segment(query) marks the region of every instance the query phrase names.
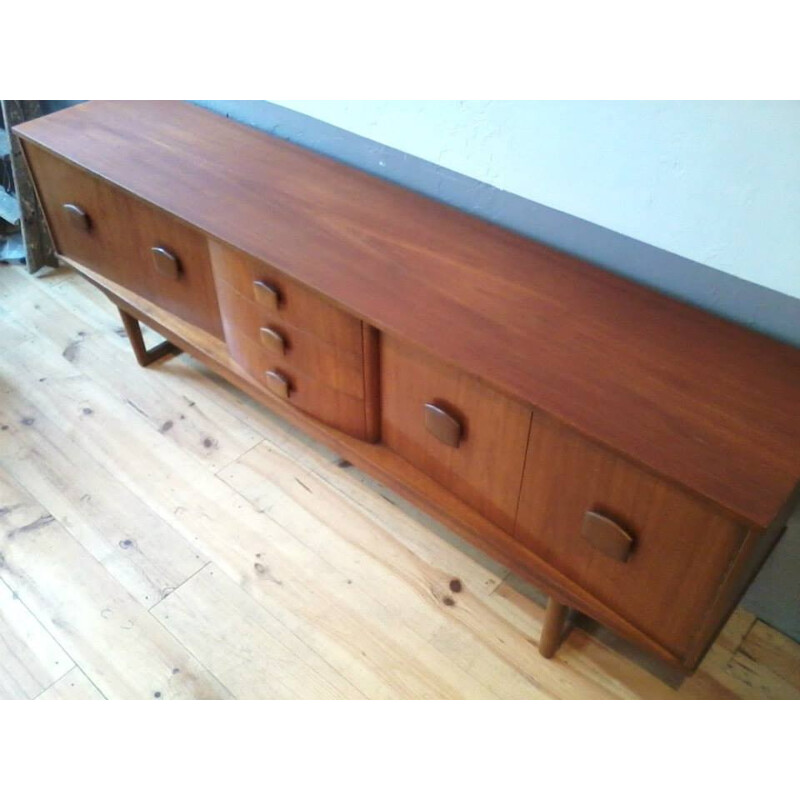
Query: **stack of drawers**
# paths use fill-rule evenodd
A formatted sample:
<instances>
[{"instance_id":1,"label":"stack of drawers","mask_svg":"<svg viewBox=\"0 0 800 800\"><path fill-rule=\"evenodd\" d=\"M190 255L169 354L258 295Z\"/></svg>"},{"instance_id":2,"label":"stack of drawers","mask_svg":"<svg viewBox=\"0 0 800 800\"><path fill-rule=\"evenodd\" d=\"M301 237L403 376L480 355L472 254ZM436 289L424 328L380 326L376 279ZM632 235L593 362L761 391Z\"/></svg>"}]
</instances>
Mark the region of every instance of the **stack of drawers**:
<instances>
[{"instance_id":1,"label":"stack of drawers","mask_svg":"<svg viewBox=\"0 0 800 800\"><path fill-rule=\"evenodd\" d=\"M209 247L226 342L233 358L261 385L311 416L354 437L369 440L375 427L367 373L373 371L365 359L377 359L377 350L369 346L373 331L359 320L272 267L211 240Z\"/></svg>"}]
</instances>

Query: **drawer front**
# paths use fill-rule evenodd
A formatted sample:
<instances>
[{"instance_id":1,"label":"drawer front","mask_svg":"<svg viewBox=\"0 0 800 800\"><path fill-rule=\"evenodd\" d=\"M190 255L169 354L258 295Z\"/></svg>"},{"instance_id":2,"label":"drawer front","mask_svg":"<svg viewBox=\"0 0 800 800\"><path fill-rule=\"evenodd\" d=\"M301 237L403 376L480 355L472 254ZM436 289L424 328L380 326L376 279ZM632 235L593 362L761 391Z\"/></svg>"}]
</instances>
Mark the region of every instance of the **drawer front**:
<instances>
[{"instance_id":1,"label":"drawer front","mask_svg":"<svg viewBox=\"0 0 800 800\"><path fill-rule=\"evenodd\" d=\"M386 445L479 511L488 519L509 531L513 530L531 414L527 407L484 384L478 379L446 365L388 335L383 335L381 349L382 438Z\"/></svg>"},{"instance_id":2,"label":"drawer front","mask_svg":"<svg viewBox=\"0 0 800 800\"><path fill-rule=\"evenodd\" d=\"M287 277L275 268L215 242L209 244L215 280L218 286L223 283L233 288L243 297L259 305L266 321L275 325L288 324L312 334L336 348L358 353L362 352L362 330L361 321L331 303L322 296Z\"/></svg>"},{"instance_id":3,"label":"drawer front","mask_svg":"<svg viewBox=\"0 0 800 800\"><path fill-rule=\"evenodd\" d=\"M137 248L136 232L130 224L131 199L80 169L28 143L23 143L26 157L34 176L38 195L44 210L57 252L75 260L129 289L135 289L142 281L140 260L127 260L124 256Z\"/></svg>"},{"instance_id":4,"label":"drawer front","mask_svg":"<svg viewBox=\"0 0 800 800\"><path fill-rule=\"evenodd\" d=\"M222 331L205 237L161 212L34 146L26 145L26 152L58 252L83 264L189 322L217 336L221 336Z\"/></svg>"},{"instance_id":5,"label":"drawer front","mask_svg":"<svg viewBox=\"0 0 800 800\"><path fill-rule=\"evenodd\" d=\"M138 245L135 255L141 260L141 281L138 292L163 308L222 339L222 327L209 256L207 239L202 234L170 217L142 203L134 202L131 209L132 214L130 224L134 225L137 233Z\"/></svg>"},{"instance_id":6,"label":"drawer front","mask_svg":"<svg viewBox=\"0 0 800 800\"><path fill-rule=\"evenodd\" d=\"M688 652L695 633L713 601L746 534L745 527L719 514L713 506L641 469L550 419L534 414L515 535L519 541L679 657Z\"/></svg>"},{"instance_id":7,"label":"drawer front","mask_svg":"<svg viewBox=\"0 0 800 800\"><path fill-rule=\"evenodd\" d=\"M243 337L238 341L239 355L238 361L257 383L283 401L326 424L351 436L361 439L367 439L366 409L364 400L343 392L337 391L271 356L260 344Z\"/></svg>"},{"instance_id":8,"label":"drawer front","mask_svg":"<svg viewBox=\"0 0 800 800\"><path fill-rule=\"evenodd\" d=\"M218 284L218 298L221 310L226 343L233 358L254 375L277 366L295 373L302 373L316 382L359 399L363 399L365 391L364 382L363 353L334 347L310 333L283 321L275 322L274 316L252 300L242 296L229 284L221 280Z\"/></svg>"}]
</instances>

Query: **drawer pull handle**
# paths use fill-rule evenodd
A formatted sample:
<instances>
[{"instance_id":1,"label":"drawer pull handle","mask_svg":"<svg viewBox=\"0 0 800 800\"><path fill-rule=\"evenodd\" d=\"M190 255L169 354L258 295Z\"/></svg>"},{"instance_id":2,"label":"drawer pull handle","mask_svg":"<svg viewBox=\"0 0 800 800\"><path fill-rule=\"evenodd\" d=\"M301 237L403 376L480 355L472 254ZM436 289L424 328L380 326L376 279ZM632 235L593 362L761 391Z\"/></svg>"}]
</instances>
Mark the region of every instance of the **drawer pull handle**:
<instances>
[{"instance_id":1,"label":"drawer pull handle","mask_svg":"<svg viewBox=\"0 0 800 800\"><path fill-rule=\"evenodd\" d=\"M287 346L285 338L277 331L270 328L261 327L259 332L261 343L268 349L273 352L280 354L284 354Z\"/></svg>"},{"instance_id":2,"label":"drawer pull handle","mask_svg":"<svg viewBox=\"0 0 800 800\"><path fill-rule=\"evenodd\" d=\"M424 406L424 421L426 430L446 445L457 448L462 437L462 425L458 420L438 406L427 402Z\"/></svg>"},{"instance_id":3,"label":"drawer pull handle","mask_svg":"<svg viewBox=\"0 0 800 800\"><path fill-rule=\"evenodd\" d=\"M90 216L81 208L77 204L67 203L62 206L72 227L83 232L90 230L91 226Z\"/></svg>"},{"instance_id":4,"label":"drawer pull handle","mask_svg":"<svg viewBox=\"0 0 800 800\"><path fill-rule=\"evenodd\" d=\"M279 372L270 370L265 373L267 386L271 392L285 399L289 397L291 390L289 379Z\"/></svg>"},{"instance_id":5,"label":"drawer pull handle","mask_svg":"<svg viewBox=\"0 0 800 800\"><path fill-rule=\"evenodd\" d=\"M159 246L151 248L151 252L155 269L162 276L168 279L177 280L180 275L180 263L178 259L175 255L165 248Z\"/></svg>"},{"instance_id":6,"label":"drawer pull handle","mask_svg":"<svg viewBox=\"0 0 800 800\"><path fill-rule=\"evenodd\" d=\"M256 302L271 310L277 310L280 304L281 297L278 289L263 281L254 281L254 295Z\"/></svg>"},{"instance_id":7,"label":"drawer pull handle","mask_svg":"<svg viewBox=\"0 0 800 800\"><path fill-rule=\"evenodd\" d=\"M624 562L628 559L634 542L633 537L612 520L597 512L590 511L585 513L581 533L582 537L597 550L615 561Z\"/></svg>"}]
</instances>

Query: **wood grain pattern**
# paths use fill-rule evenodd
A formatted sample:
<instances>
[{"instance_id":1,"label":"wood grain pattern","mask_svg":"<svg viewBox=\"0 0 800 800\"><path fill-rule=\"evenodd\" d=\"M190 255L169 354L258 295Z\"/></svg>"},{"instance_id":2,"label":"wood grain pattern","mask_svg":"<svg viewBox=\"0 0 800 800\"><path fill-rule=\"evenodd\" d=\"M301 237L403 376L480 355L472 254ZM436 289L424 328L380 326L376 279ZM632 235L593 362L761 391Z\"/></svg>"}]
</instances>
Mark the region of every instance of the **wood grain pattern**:
<instances>
[{"instance_id":1,"label":"wood grain pattern","mask_svg":"<svg viewBox=\"0 0 800 800\"><path fill-rule=\"evenodd\" d=\"M758 528L767 528L798 481L800 469L800 357L798 351L458 211L193 106L176 102L93 102L18 126L19 135L63 156L126 190L295 278L363 318L510 392L637 462L705 496Z\"/></svg>"},{"instance_id":2,"label":"wood grain pattern","mask_svg":"<svg viewBox=\"0 0 800 800\"><path fill-rule=\"evenodd\" d=\"M696 665L701 661L724 624L730 609L740 601L750 583L784 532L789 518L799 506L800 500L800 485L796 491L788 498L783 507L766 531L749 530L747 535L733 562L712 606L704 618L697 626L692 646L686 658L687 663Z\"/></svg>"},{"instance_id":3,"label":"wood grain pattern","mask_svg":"<svg viewBox=\"0 0 800 800\"><path fill-rule=\"evenodd\" d=\"M700 621L707 615L746 537L747 529L709 505L581 437L561 425L536 414L533 421L517 522L516 538L681 658L687 658ZM582 534L584 514L594 511L618 522L634 539L633 551L626 562L617 561L598 551Z\"/></svg>"},{"instance_id":4,"label":"wood grain pattern","mask_svg":"<svg viewBox=\"0 0 800 800\"><path fill-rule=\"evenodd\" d=\"M360 354L362 348L360 320L339 308L325 298L303 286L268 264L251 258L242 253L210 241L209 248L218 292L230 298L240 297L255 308L246 312L252 317L258 316L265 324L288 325L309 332L337 349Z\"/></svg>"},{"instance_id":5,"label":"wood grain pattern","mask_svg":"<svg viewBox=\"0 0 800 800\"><path fill-rule=\"evenodd\" d=\"M40 408L29 397L3 392L0 425L4 433L0 446L0 466L61 524L68 524L71 535L142 606L149 608L198 570L204 562L190 544L95 461L65 432L61 410L50 405ZM14 354L35 363L53 379L53 358L36 357L36 350L22 349ZM109 362L114 353L105 352ZM131 371L139 369L131 364Z\"/></svg>"},{"instance_id":6,"label":"wood grain pattern","mask_svg":"<svg viewBox=\"0 0 800 800\"><path fill-rule=\"evenodd\" d=\"M381 357L382 437L387 446L477 509L502 528L513 530L531 415L530 410L465 373L437 362L423 353L398 341L395 337L383 336ZM433 435L427 427L426 404L433 403L458 421L460 436L457 448Z\"/></svg>"},{"instance_id":7,"label":"wood grain pattern","mask_svg":"<svg viewBox=\"0 0 800 800\"><path fill-rule=\"evenodd\" d=\"M305 642L242 590L240 586L212 563L157 606L153 613L176 638L187 643L239 699L364 699L364 695L345 679Z\"/></svg>"},{"instance_id":8,"label":"wood grain pattern","mask_svg":"<svg viewBox=\"0 0 800 800\"><path fill-rule=\"evenodd\" d=\"M37 504L4 472L0 471L0 504L14 508L12 512L0 517L0 532L5 540L0 568L0 578L14 591L107 698L190 698L225 699L231 694L181 645L158 624L69 534L57 521Z\"/></svg>"},{"instance_id":9,"label":"wood grain pattern","mask_svg":"<svg viewBox=\"0 0 800 800\"><path fill-rule=\"evenodd\" d=\"M233 357L255 374L278 365L294 373L301 372L309 378L360 400L365 396L363 356L361 349L352 350L334 346L304 328L275 317L254 301L240 294L225 281L218 283L218 298L222 314L226 342ZM261 332L265 328L279 334L286 346L278 353L274 347L265 346ZM360 332L361 326L359 322L354 329Z\"/></svg>"},{"instance_id":10,"label":"wood grain pattern","mask_svg":"<svg viewBox=\"0 0 800 800\"><path fill-rule=\"evenodd\" d=\"M222 332L205 238L185 225L34 146L26 144L25 151L32 168L38 192L59 252L80 259L102 273L148 298L156 300L164 307L217 336ZM88 220L88 224L74 224L82 218L66 209L76 204Z\"/></svg>"},{"instance_id":11,"label":"wood grain pattern","mask_svg":"<svg viewBox=\"0 0 800 800\"><path fill-rule=\"evenodd\" d=\"M305 364L298 368L295 360L288 355L278 355L264 348L260 343L245 336L237 336L231 349L237 361L252 380L261 385L271 385L267 375L276 372L288 380L289 390L287 401L304 412L349 435L362 439L367 439L365 402L363 397L357 397L347 392L331 388L330 383L316 377L308 371ZM327 366L330 372L338 381L347 380L348 375L339 365L338 361L331 359ZM354 385L363 392L363 378L362 373L357 376L359 380Z\"/></svg>"},{"instance_id":12,"label":"wood grain pattern","mask_svg":"<svg viewBox=\"0 0 800 800\"><path fill-rule=\"evenodd\" d=\"M0 580L0 701L15 699L32 699L71 670L73 663L70 658L6 584ZM2 511L8 513L6 506L2 506Z\"/></svg>"}]
</instances>

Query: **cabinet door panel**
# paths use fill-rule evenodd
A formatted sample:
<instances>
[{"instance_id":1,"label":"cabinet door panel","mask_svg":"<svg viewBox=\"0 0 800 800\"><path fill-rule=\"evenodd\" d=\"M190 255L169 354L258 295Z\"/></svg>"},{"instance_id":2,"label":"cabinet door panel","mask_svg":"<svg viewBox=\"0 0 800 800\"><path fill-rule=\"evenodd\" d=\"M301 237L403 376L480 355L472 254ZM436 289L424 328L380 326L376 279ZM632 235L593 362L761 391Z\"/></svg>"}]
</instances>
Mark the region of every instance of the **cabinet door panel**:
<instances>
[{"instance_id":1,"label":"cabinet door panel","mask_svg":"<svg viewBox=\"0 0 800 800\"><path fill-rule=\"evenodd\" d=\"M124 254L137 250L136 230L130 225L131 199L77 167L37 147L25 143L24 150L36 183L38 196L42 204L57 252L83 264L127 288L135 291L141 282L142 263L137 259L132 262ZM79 209L84 216L84 225L75 224L76 216L74 209Z\"/></svg>"},{"instance_id":2,"label":"cabinet door panel","mask_svg":"<svg viewBox=\"0 0 800 800\"><path fill-rule=\"evenodd\" d=\"M45 213L59 253L87 266L115 282L216 336L221 336L222 331L205 237L172 217L107 184L93 175L34 146L26 145L26 154L35 178Z\"/></svg>"},{"instance_id":3,"label":"cabinet door panel","mask_svg":"<svg viewBox=\"0 0 800 800\"><path fill-rule=\"evenodd\" d=\"M678 656L687 652L704 614L708 611L747 532L742 525L720 514L712 505L639 468L563 426L538 414L533 418L515 538Z\"/></svg>"},{"instance_id":4,"label":"cabinet door panel","mask_svg":"<svg viewBox=\"0 0 800 800\"><path fill-rule=\"evenodd\" d=\"M512 531L519 490L530 419L530 409L470 376L438 361L388 335L382 337L381 360L382 436L386 445L474 507L490 520L508 530Z\"/></svg>"},{"instance_id":5,"label":"cabinet door panel","mask_svg":"<svg viewBox=\"0 0 800 800\"><path fill-rule=\"evenodd\" d=\"M129 224L135 228L137 239L136 249L128 255L131 261L140 260L138 292L163 308L222 339L222 327L209 256L207 238L202 234L160 211L140 202L132 201Z\"/></svg>"}]
</instances>

